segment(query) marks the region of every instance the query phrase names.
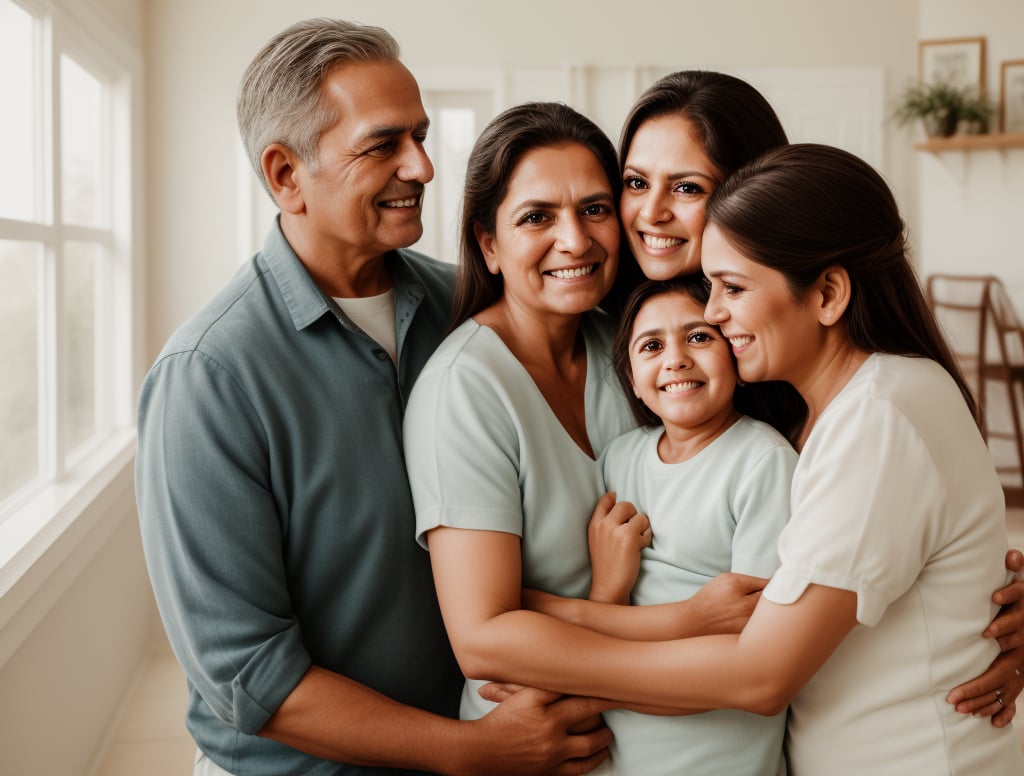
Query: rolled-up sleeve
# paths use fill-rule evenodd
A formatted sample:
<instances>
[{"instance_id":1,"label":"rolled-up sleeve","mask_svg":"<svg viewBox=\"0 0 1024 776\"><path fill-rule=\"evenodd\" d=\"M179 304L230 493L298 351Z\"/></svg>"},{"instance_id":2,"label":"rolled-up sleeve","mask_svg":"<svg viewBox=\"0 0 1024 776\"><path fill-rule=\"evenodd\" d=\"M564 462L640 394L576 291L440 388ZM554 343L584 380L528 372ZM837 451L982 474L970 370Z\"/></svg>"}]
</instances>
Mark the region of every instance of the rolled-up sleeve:
<instances>
[{"instance_id":1,"label":"rolled-up sleeve","mask_svg":"<svg viewBox=\"0 0 1024 776\"><path fill-rule=\"evenodd\" d=\"M946 488L927 443L906 415L891 403L872 397L842 402L829 410L828 424L820 430L801 455L793 485L793 515L778 541L781 566L764 592L765 598L781 605L796 602L811 583L852 591L857 594L857 620L868 627L878 624L889 605L908 590L937 546L936 516L941 514L946 498Z\"/></svg>"},{"instance_id":2,"label":"rolled-up sleeve","mask_svg":"<svg viewBox=\"0 0 1024 776\"><path fill-rule=\"evenodd\" d=\"M141 393L136 486L143 542L152 584L170 642L192 685L223 722L247 734L258 732L311 666L289 598L283 553L282 514L270 487L268 443L258 415L234 377L210 356L195 350L167 355L152 368Z\"/></svg>"}]
</instances>

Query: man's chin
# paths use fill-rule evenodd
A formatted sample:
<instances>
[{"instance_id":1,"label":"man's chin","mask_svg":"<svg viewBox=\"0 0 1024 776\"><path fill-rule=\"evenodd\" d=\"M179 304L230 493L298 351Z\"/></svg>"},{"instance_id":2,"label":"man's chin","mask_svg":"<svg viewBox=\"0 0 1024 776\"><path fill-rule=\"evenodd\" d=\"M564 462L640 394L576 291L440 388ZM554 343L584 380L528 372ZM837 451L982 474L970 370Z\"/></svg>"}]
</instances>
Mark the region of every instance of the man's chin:
<instances>
[{"instance_id":1,"label":"man's chin","mask_svg":"<svg viewBox=\"0 0 1024 776\"><path fill-rule=\"evenodd\" d=\"M407 228L399 230L395 230L384 237L382 243L389 246L388 250L393 250L411 247L421 239L423 234L423 227L421 223L414 228Z\"/></svg>"}]
</instances>

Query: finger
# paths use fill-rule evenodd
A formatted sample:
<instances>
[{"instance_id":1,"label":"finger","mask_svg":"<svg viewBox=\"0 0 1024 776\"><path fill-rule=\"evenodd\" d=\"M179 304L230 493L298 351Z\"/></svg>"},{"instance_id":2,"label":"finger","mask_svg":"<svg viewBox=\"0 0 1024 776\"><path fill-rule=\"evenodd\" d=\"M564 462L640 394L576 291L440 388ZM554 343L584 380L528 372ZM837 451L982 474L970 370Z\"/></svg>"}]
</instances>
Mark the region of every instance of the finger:
<instances>
[{"instance_id":1,"label":"finger","mask_svg":"<svg viewBox=\"0 0 1024 776\"><path fill-rule=\"evenodd\" d=\"M957 711L963 713L971 713L993 701L993 692L1001 683L998 672L990 669L982 675L970 681L951 690L946 699L950 704L954 705Z\"/></svg>"},{"instance_id":2,"label":"finger","mask_svg":"<svg viewBox=\"0 0 1024 776\"><path fill-rule=\"evenodd\" d=\"M524 698L539 705L552 703L560 698L560 694L513 683L489 682L478 688L478 693L482 698L493 702L500 703L515 695L522 693Z\"/></svg>"},{"instance_id":3,"label":"finger","mask_svg":"<svg viewBox=\"0 0 1024 776\"><path fill-rule=\"evenodd\" d=\"M610 709L620 707L622 703L600 698L573 695L560 697L551 707L553 712L560 714L567 724L575 724L582 720L592 717Z\"/></svg>"},{"instance_id":4,"label":"finger","mask_svg":"<svg viewBox=\"0 0 1024 776\"><path fill-rule=\"evenodd\" d=\"M605 518L609 521L620 525L628 523L638 514L634 505L626 500L615 504Z\"/></svg>"},{"instance_id":5,"label":"finger","mask_svg":"<svg viewBox=\"0 0 1024 776\"><path fill-rule=\"evenodd\" d=\"M993 703L988 703L977 710L971 716L982 718L980 717L990 717L1002 711L1004 707L998 703L992 702Z\"/></svg>"},{"instance_id":6,"label":"finger","mask_svg":"<svg viewBox=\"0 0 1024 776\"><path fill-rule=\"evenodd\" d=\"M566 761L561 764L554 770L549 772L558 776L579 776L582 774L590 773L608 758L609 753L607 748L603 748L591 755L586 757L582 757Z\"/></svg>"},{"instance_id":7,"label":"finger","mask_svg":"<svg viewBox=\"0 0 1024 776\"><path fill-rule=\"evenodd\" d=\"M750 594L760 592L766 585L769 579L736 573L731 573L732 578L736 580L737 584L741 591Z\"/></svg>"},{"instance_id":8,"label":"finger","mask_svg":"<svg viewBox=\"0 0 1024 776\"><path fill-rule=\"evenodd\" d=\"M1007 703L1007 705L991 718L991 724L996 727L1000 728L1005 727L1010 724L1014 717L1016 712L1016 707L1014 703Z\"/></svg>"},{"instance_id":9,"label":"finger","mask_svg":"<svg viewBox=\"0 0 1024 776\"><path fill-rule=\"evenodd\" d=\"M650 529L651 525L648 516L645 514L639 512L635 514L627 521L630 526L636 529L639 534L641 534Z\"/></svg>"},{"instance_id":10,"label":"finger","mask_svg":"<svg viewBox=\"0 0 1024 776\"><path fill-rule=\"evenodd\" d=\"M569 734L584 734L596 731L600 728L606 726L603 716L600 714L596 714L579 722L576 722L569 726L568 731Z\"/></svg>"},{"instance_id":11,"label":"finger","mask_svg":"<svg viewBox=\"0 0 1024 776\"><path fill-rule=\"evenodd\" d=\"M1001 606L1005 606L1017 603L1024 597L1024 580L1017 580L995 591L992 596L992 600Z\"/></svg>"},{"instance_id":12,"label":"finger","mask_svg":"<svg viewBox=\"0 0 1024 776\"><path fill-rule=\"evenodd\" d=\"M980 717L988 716L990 717L996 715L1005 708L1005 701L1002 697L1002 693L999 689L986 697L987 703L976 711L973 716Z\"/></svg>"},{"instance_id":13,"label":"finger","mask_svg":"<svg viewBox=\"0 0 1024 776\"><path fill-rule=\"evenodd\" d=\"M585 733L571 734L568 740L568 758L575 760L587 759L599 754L610 746L613 736L607 726L603 725L599 728Z\"/></svg>"},{"instance_id":14,"label":"finger","mask_svg":"<svg viewBox=\"0 0 1024 776\"><path fill-rule=\"evenodd\" d=\"M1024 645L1024 631L1016 630L1007 634L998 636L996 640L999 645L1002 652L1008 652L1014 650Z\"/></svg>"},{"instance_id":15,"label":"finger","mask_svg":"<svg viewBox=\"0 0 1024 776\"><path fill-rule=\"evenodd\" d=\"M1005 563L1007 569L1014 572L1020 572L1024 566L1024 554L1019 549L1011 548L1007 553Z\"/></svg>"},{"instance_id":16,"label":"finger","mask_svg":"<svg viewBox=\"0 0 1024 776\"><path fill-rule=\"evenodd\" d=\"M596 522L603 518L614 506L616 502L616 496L615 492L608 492L601 496L598 501L592 514L591 522Z\"/></svg>"}]
</instances>

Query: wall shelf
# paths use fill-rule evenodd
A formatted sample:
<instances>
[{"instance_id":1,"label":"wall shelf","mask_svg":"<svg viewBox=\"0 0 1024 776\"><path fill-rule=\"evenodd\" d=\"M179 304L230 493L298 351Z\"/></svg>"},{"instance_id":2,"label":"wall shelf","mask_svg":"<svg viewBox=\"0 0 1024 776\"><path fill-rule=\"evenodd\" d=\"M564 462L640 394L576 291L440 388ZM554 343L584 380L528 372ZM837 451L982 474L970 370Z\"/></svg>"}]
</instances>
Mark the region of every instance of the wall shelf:
<instances>
[{"instance_id":1,"label":"wall shelf","mask_svg":"<svg viewBox=\"0 0 1024 776\"><path fill-rule=\"evenodd\" d=\"M990 134L968 135L962 134L944 138L933 138L913 144L915 149L935 153L954 151L999 150L1014 148L1024 148L1024 133L994 133Z\"/></svg>"}]
</instances>

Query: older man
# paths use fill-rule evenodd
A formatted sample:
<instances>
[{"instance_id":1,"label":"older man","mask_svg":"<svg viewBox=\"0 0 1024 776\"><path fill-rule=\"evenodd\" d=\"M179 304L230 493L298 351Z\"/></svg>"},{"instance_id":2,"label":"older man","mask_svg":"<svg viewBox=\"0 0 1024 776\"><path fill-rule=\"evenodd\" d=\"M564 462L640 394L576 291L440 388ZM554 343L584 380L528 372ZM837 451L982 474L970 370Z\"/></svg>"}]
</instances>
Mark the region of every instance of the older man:
<instances>
[{"instance_id":1,"label":"older man","mask_svg":"<svg viewBox=\"0 0 1024 776\"><path fill-rule=\"evenodd\" d=\"M480 722L458 722L455 716L462 680L444 633L426 555L414 542L414 514L403 464L401 426L405 397L447 325L453 282L452 268L405 249L420 237L423 189L434 173L423 147L429 124L415 79L401 63L395 39L381 29L321 18L296 24L272 39L251 63L240 86L237 117L254 167L281 211L260 251L208 305L174 333L149 373L141 393L137 490L145 552L160 612L191 689L187 724L200 749L196 773L264 774L405 772L482 773L587 773L602 759L610 737L605 727L591 723L597 702L530 691L517 694Z\"/></svg>"}]
</instances>

